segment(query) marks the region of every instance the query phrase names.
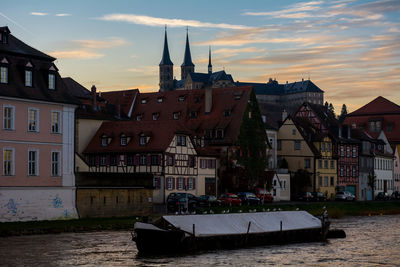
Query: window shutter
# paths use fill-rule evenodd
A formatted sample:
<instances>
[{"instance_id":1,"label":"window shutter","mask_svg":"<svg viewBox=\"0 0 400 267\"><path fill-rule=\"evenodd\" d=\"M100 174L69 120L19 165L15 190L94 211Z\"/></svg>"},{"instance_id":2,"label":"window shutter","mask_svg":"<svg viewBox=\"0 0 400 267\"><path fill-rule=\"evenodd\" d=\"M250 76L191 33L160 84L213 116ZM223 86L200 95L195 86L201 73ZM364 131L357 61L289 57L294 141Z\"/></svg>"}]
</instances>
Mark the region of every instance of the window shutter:
<instances>
[{"instance_id":1,"label":"window shutter","mask_svg":"<svg viewBox=\"0 0 400 267\"><path fill-rule=\"evenodd\" d=\"M170 156L172 157L172 166L176 165L175 164L175 160L174 155Z\"/></svg>"},{"instance_id":2,"label":"window shutter","mask_svg":"<svg viewBox=\"0 0 400 267\"><path fill-rule=\"evenodd\" d=\"M96 155L95 158L95 163L97 167L99 164L100 159L98 155Z\"/></svg>"},{"instance_id":3,"label":"window shutter","mask_svg":"<svg viewBox=\"0 0 400 267\"><path fill-rule=\"evenodd\" d=\"M162 176L160 176L159 178L158 176L157 183L157 189L160 189L161 187L161 182Z\"/></svg>"},{"instance_id":4,"label":"window shutter","mask_svg":"<svg viewBox=\"0 0 400 267\"><path fill-rule=\"evenodd\" d=\"M124 157L124 165L127 166L127 162L128 154L125 154Z\"/></svg>"},{"instance_id":5,"label":"window shutter","mask_svg":"<svg viewBox=\"0 0 400 267\"><path fill-rule=\"evenodd\" d=\"M206 161L207 165L207 168L211 168L211 166L210 165L212 164L210 164L211 160L206 160L207 162Z\"/></svg>"},{"instance_id":6,"label":"window shutter","mask_svg":"<svg viewBox=\"0 0 400 267\"><path fill-rule=\"evenodd\" d=\"M120 164L120 160L121 156L122 155L118 154L116 156L116 163L118 167Z\"/></svg>"},{"instance_id":7,"label":"window shutter","mask_svg":"<svg viewBox=\"0 0 400 267\"><path fill-rule=\"evenodd\" d=\"M146 160L146 165L149 166L151 165L151 155L147 155Z\"/></svg>"},{"instance_id":8,"label":"window shutter","mask_svg":"<svg viewBox=\"0 0 400 267\"><path fill-rule=\"evenodd\" d=\"M169 178L172 180L172 190L174 190L176 188L175 183L175 178L171 177L173 178Z\"/></svg>"},{"instance_id":9,"label":"window shutter","mask_svg":"<svg viewBox=\"0 0 400 267\"><path fill-rule=\"evenodd\" d=\"M194 156L194 167L196 167L197 159L194 155L193 158Z\"/></svg>"},{"instance_id":10,"label":"window shutter","mask_svg":"<svg viewBox=\"0 0 400 267\"><path fill-rule=\"evenodd\" d=\"M196 189L196 178L190 178L192 179L193 189Z\"/></svg>"},{"instance_id":11,"label":"window shutter","mask_svg":"<svg viewBox=\"0 0 400 267\"><path fill-rule=\"evenodd\" d=\"M216 168L216 160L214 160L216 159L212 160L213 164L213 168Z\"/></svg>"},{"instance_id":12,"label":"window shutter","mask_svg":"<svg viewBox=\"0 0 400 267\"><path fill-rule=\"evenodd\" d=\"M106 165L110 165L110 155L106 155Z\"/></svg>"},{"instance_id":13,"label":"window shutter","mask_svg":"<svg viewBox=\"0 0 400 267\"><path fill-rule=\"evenodd\" d=\"M134 158L134 165L139 165L139 155L135 155Z\"/></svg>"},{"instance_id":14,"label":"window shutter","mask_svg":"<svg viewBox=\"0 0 400 267\"><path fill-rule=\"evenodd\" d=\"M183 189L186 189L186 187L188 184L187 179L189 178L182 178L183 182L182 181Z\"/></svg>"},{"instance_id":15,"label":"window shutter","mask_svg":"<svg viewBox=\"0 0 400 267\"><path fill-rule=\"evenodd\" d=\"M158 155L158 165L162 165L162 156L160 155Z\"/></svg>"}]
</instances>

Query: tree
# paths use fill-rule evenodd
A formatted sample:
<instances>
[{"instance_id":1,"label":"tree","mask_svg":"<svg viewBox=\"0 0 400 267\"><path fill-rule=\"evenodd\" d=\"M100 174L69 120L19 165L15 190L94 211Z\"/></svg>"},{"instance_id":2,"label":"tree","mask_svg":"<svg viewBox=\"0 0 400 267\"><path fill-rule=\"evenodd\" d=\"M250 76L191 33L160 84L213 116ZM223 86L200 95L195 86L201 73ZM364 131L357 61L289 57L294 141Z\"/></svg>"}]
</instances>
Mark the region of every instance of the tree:
<instances>
[{"instance_id":1,"label":"tree","mask_svg":"<svg viewBox=\"0 0 400 267\"><path fill-rule=\"evenodd\" d=\"M282 158L279 162L279 168L282 169L288 169L288 163L286 159L284 158Z\"/></svg>"},{"instance_id":2,"label":"tree","mask_svg":"<svg viewBox=\"0 0 400 267\"><path fill-rule=\"evenodd\" d=\"M332 103L330 103L328 109L334 116L335 114L334 108L332 104Z\"/></svg>"},{"instance_id":3,"label":"tree","mask_svg":"<svg viewBox=\"0 0 400 267\"><path fill-rule=\"evenodd\" d=\"M310 187L312 184L311 180L311 176L309 172L308 171L303 169L298 169L294 174L294 175L291 180L291 192L294 194L298 193L302 191L307 191L307 187Z\"/></svg>"},{"instance_id":4,"label":"tree","mask_svg":"<svg viewBox=\"0 0 400 267\"><path fill-rule=\"evenodd\" d=\"M375 197L374 196L374 190L375 186L376 176L374 173L370 173L368 176L368 183L367 181L368 186L372 189L372 199L373 201Z\"/></svg>"},{"instance_id":5,"label":"tree","mask_svg":"<svg viewBox=\"0 0 400 267\"><path fill-rule=\"evenodd\" d=\"M341 114L339 116L339 118L338 118L341 124L343 121L344 121L347 115L347 108L345 104L342 105Z\"/></svg>"}]
</instances>

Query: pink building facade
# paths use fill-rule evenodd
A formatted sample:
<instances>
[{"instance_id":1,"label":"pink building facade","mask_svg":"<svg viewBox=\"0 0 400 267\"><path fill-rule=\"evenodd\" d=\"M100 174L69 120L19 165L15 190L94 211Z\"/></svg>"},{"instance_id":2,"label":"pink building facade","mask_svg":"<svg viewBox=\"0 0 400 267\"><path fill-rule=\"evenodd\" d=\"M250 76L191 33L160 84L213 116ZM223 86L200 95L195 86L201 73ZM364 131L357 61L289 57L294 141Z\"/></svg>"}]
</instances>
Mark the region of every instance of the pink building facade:
<instances>
[{"instance_id":1,"label":"pink building facade","mask_svg":"<svg viewBox=\"0 0 400 267\"><path fill-rule=\"evenodd\" d=\"M76 102L68 96L57 69L53 63L54 59L26 45L11 35L7 27L0 27L0 116L1 120L0 131L0 221L12 221L45 220L77 217L75 201L74 152L74 118Z\"/></svg>"}]
</instances>

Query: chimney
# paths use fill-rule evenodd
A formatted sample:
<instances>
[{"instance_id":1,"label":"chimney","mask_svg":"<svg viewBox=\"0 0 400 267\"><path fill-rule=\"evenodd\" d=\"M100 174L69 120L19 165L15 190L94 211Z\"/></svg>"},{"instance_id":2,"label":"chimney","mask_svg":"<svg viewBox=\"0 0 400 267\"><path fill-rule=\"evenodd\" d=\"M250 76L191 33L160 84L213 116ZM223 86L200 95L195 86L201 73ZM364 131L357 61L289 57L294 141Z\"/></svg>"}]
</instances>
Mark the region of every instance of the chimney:
<instances>
[{"instance_id":1,"label":"chimney","mask_svg":"<svg viewBox=\"0 0 400 267\"><path fill-rule=\"evenodd\" d=\"M120 118L121 118L121 106L120 101L121 100L117 99L116 108L117 108L116 112L117 110L117 117Z\"/></svg>"},{"instance_id":2,"label":"chimney","mask_svg":"<svg viewBox=\"0 0 400 267\"><path fill-rule=\"evenodd\" d=\"M205 114L209 114L211 112L212 108L212 89L213 88L209 87L205 89Z\"/></svg>"},{"instance_id":3,"label":"chimney","mask_svg":"<svg viewBox=\"0 0 400 267\"><path fill-rule=\"evenodd\" d=\"M97 96L96 89L95 85L92 85L91 89L92 97L92 105L94 110L97 110Z\"/></svg>"},{"instance_id":4,"label":"chimney","mask_svg":"<svg viewBox=\"0 0 400 267\"><path fill-rule=\"evenodd\" d=\"M284 109L282 113L282 122L287 118L288 114L286 110Z\"/></svg>"},{"instance_id":5,"label":"chimney","mask_svg":"<svg viewBox=\"0 0 400 267\"><path fill-rule=\"evenodd\" d=\"M350 139L351 137L351 128L349 124L347 127L347 138Z\"/></svg>"}]
</instances>

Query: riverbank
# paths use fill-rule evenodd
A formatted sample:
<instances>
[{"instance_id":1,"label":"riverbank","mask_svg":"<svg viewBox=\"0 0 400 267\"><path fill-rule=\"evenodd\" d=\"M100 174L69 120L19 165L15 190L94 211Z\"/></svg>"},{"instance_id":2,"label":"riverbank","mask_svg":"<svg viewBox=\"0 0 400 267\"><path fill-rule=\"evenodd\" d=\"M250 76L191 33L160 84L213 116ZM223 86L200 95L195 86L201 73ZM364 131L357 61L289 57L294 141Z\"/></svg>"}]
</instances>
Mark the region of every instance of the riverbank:
<instances>
[{"instance_id":1,"label":"riverbank","mask_svg":"<svg viewBox=\"0 0 400 267\"><path fill-rule=\"evenodd\" d=\"M268 210L304 210L314 215L322 214L324 205L330 217L335 218L340 218L346 216L368 216L379 215L400 214L400 201L388 201L386 202L329 202L307 203L292 202L282 203L274 203L263 206L223 207L215 207L211 209L215 213L221 213L226 212L229 208L229 212L247 212L251 210L257 209L257 211ZM66 232L81 232L107 230L132 230L134 223L138 220L143 220L143 217L125 217L119 218L114 217L110 218L91 218L66 220L44 221L14 222L0 223L0 236L28 235L37 234L50 234ZM155 220L163 214L155 214L144 219ZM206 211L209 213L210 209L199 209L198 212L202 213Z\"/></svg>"}]
</instances>

